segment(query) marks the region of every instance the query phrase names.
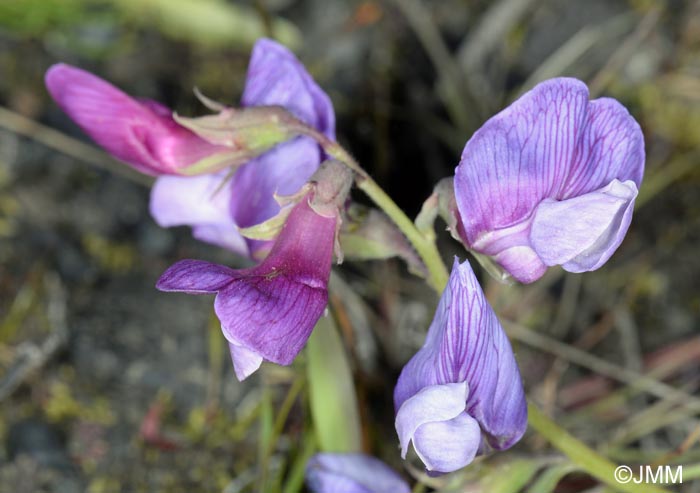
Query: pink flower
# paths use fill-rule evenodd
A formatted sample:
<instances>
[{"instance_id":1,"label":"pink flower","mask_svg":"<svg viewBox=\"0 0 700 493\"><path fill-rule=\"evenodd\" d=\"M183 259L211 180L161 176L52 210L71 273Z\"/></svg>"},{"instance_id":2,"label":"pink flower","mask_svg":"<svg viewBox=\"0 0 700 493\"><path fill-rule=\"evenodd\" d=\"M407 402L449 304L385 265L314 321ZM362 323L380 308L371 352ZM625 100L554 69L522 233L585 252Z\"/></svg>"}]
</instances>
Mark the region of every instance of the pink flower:
<instances>
[{"instance_id":1,"label":"pink flower","mask_svg":"<svg viewBox=\"0 0 700 493\"><path fill-rule=\"evenodd\" d=\"M149 100L135 100L111 84L88 72L65 64L55 64L47 72L45 78L46 85L51 95L57 103L93 140L114 156L142 172L149 175L176 174L181 170L213 155L231 153L231 148L211 144L174 121L170 110L157 102Z\"/></svg>"}]
</instances>

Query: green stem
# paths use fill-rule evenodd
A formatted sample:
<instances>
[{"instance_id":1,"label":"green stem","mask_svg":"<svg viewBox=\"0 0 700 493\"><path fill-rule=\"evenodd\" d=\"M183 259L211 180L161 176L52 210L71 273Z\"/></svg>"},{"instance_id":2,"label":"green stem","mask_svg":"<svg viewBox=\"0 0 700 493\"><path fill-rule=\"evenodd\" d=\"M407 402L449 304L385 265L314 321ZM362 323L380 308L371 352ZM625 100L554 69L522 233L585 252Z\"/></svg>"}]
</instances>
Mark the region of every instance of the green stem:
<instances>
[{"instance_id":1,"label":"green stem","mask_svg":"<svg viewBox=\"0 0 700 493\"><path fill-rule=\"evenodd\" d=\"M341 146L313 128L305 126L298 129L299 133L314 138L323 148L326 153L333 158L344 163L357 174L357 185L379 208L385 212L411 243L424 263L428 271L428 283L435 289L437 293L441 293L447 283L449 276L439 252L433 240L428 238L417 229L414 223L396 204L386 193L367 173L352 156Z\"/></svg>"},{"instance_id":2,"label":"green stem","mask_svg":"<svg viewBox=\"0 0 700 493\"><path fill-rule=\"evenodd\" d=\"M434 243L426 238L423 234L418 231L414 224L383 190L375 181L368 177L358 181L358 187L364 191L377 206L385 212L408 239L411 243L424 263L428 271L428 283L439 293L444 289L448 280L448 274L443 261Z\"/></svg>"},{"instance_id":3,"label":"green stem","mask_svg":"<svg viewBox=\"0 0 700 493\"><path fill-rule=\"evenodd\" d=\"M639 484L633 482L621 483L615 480L615 475L616 464L603 457L560 427L549 418L533 404L528 403L528 417L529 425L552 444L556 448L565 454L577 465L594 477L616 490L626 492L639 493ZM669 491L650 484L644 484L644 493L670 493Z\"/></svg>"}]
</instances>

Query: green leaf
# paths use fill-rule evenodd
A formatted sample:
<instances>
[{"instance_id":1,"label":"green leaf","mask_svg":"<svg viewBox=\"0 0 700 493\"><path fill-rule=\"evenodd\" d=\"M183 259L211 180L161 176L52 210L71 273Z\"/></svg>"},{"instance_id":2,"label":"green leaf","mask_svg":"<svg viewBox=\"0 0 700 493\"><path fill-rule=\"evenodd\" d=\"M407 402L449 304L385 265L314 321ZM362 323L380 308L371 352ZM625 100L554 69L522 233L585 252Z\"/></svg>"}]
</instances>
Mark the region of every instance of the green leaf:
<instances>
[{"instance_id":1,"label":"green leaf","mask_svg":"<svg viewBox=\"0 0 700 493\"><path fill-rule=\"evenodd\" d=\"M344 222L340 231L339 241L345 257L351 260L368 260L385 259L393 257L400 257L406 262L410 270L418 275L427 276L427 269L414 249L403 234L385 214L377 210L364 207L354 203L347 212L347 221Z\"/></svg>"},{"instance_id":2,"label":"green leaf","mask_svg":"<svg viewBox=\"0 0 700 493\"><path fill-rule=\"evenodd\" d=\"M306 346L308 380L309 384L309 396L312 418L320 450L326 452L359 452L361 448L361 427L354 385L348 359L334 322L330 316L325 316L319 320Z\"/></svg>"}]
</instances>

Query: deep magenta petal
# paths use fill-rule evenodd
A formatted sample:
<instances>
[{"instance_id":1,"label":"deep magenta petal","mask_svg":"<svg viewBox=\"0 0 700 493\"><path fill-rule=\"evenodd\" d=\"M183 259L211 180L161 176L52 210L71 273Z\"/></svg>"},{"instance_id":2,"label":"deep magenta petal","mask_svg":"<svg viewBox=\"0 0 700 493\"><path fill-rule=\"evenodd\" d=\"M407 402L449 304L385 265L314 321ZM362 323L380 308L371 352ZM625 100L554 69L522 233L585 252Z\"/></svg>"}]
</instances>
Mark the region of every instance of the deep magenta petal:
<instances>
[{"instance_id":1,"label":"deep magenta petal","mask_svg":"<svg viewBox=\"0 0 700 493\"><path fill-rule=\"evenodd\" d=\"M93 140L111 154L142 172L151 175L176 174L179 170L223 149L208 143L175 122L162 105L151 101L141 102L129 96L109 83L83 70L63 64L56 64L48 70L45 78L46 86L56 102Z\"/></svg>"},{"instance_id":2,"label":"deep magenta petal","mask_svg":"<svg viewBox=\"0 0 700 493\"><path fill-rule=\"evenodd\" d=\"M215 310L222 323L224 334L230 342L245 346L270 361L285 365L290 364L305 344L318 319L324 314L328 298L327 287L332 260L336 223L336 219L318 215L310 206L306 196L291 212L270 253L260 265L254 268L238 271L238 279L219 293L215 302Z\"/></svg>"},{"instance_id":3,"label":"deep magenta petal","mask_svg":"<svg viewBox=\"0 0 700 493\"><path fill-rule=\"evenodd\" d=\"M311 192L292 209L269 254L261 264L251 268L236 270L202 261L184 260L172 266L162 275L156 287L164 291L178 291L194 294L217 293L214 306L224 334L229 343L236 376L242 380L258 369L263 359L285 365L290 364L305 344L318 319L323 315L328 301L327 289L334 247L337 218L318 215L309 204Z\"/></svg>"}]
</instances>

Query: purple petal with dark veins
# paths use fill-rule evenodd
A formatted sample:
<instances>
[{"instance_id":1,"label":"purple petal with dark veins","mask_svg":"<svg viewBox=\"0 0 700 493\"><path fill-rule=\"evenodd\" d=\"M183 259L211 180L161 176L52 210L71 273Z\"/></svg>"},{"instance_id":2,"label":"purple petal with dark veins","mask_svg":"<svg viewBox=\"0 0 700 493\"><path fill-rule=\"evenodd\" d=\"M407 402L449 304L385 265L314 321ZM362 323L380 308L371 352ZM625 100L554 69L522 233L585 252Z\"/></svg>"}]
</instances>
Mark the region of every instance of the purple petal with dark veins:
<instances>
[{"instance_id":1,"label":"purple petal with dark veins","mask_svg":"<svg viewBox=\"0 0 700 493\"><path fill-rule=\"evenodd\" d=\"M407 405L428 389L439 389L446 393L447 384L463 384L468 391L462 410L479 424L484 439L492 448L505 449L517 442L525 431L527 420L527 409L519 371L507 337L485 297L468 263L460 264L455 260L449 282L442 296L423 346L403 369L394 392L394 400L397 413L397 429L404 448L407 444L406 439L411 433L404 430L405 423L423 423L420 413L428 409L421 398L415 411ZM444 409L451 400L440 397L431 404L437 409ZM446 421L459 415L456 407L449 405L451 416L441 416L435 421ZM470 427L466 421L449 425ZM467 457L466 448L461 448L462 453ZM434 457L423 461L428 465ZM399 416L403 424L400 430ZM466 435L460 438L466 440Z\"/></svg>"},{"instance_id":2,"label":"purple petal with dark veins","mask_svg":"<svg viewBox=\"0 0 700 493\"><path fill-rule=\"evenodd\" d=\"M640 185L644 167L644 141L639 125L621 104L609 97L589 101L586 85L576 79L560 78L541 83L484 124L466 144L455 177L455 194L461 220L460 235L468 247L493 257L520 282L532 282L543 275L547 265L567 264L563 268L576 272L597 269L610 257L624 237L631 217L631 208L621 215L616 207L602 208L609 217L599 220L600 224L619 225L617 231L598 227L599 237L588 236L585 241L593 250L580 253L584 256L571 263L571 245L580 240L580 230L589 225L563 224L544 227L542 219L537 219L538 207L547 202L540 213L551 209L554 202L562 203L554 209L573 211L579 202L591 205L587 200L565 204L570 200L605 188L615 180ZM531 238L533 220L538 223L538 239ZM547 238L542 234L555 229L558 235ZM570 258L566 261L553 263L554 258ZM567 236L568 227L572 228L571 238ZM544 244L548 251L540 251Z\"/></svg>"},{"instance_id":3,"label":"purple petal with dark veins","mask_svg":"<svg viewBox=\"0 0 700 493\"><path fill-rule=\"evenodd\" d=\"M274 198L274 194L289 195L296 193L309 179L318 168L320 161L320 151L316 143L307 138L298 138L293 141L282 144L242 166L236 173L231 184L231 197L230 213L239 227L249 227L261 223L277 214L281 208ZM268 246L268 242L245 239L252 254L253 253Z\"/></svg>"},{"instance_id":4,"label":"purple petal with dark veins","mask_svg":"<svg viewBox=\"0 0 700 493\"><path fill-rule=\"evenodd\" d=\"M163 291L179 291L194 294L217 293L214 305L217 316L221 322L224 335L229 342L236 375L241 379L257 369L262 359L285 365L290 364L305 344L318 319L323 315L328 299L327 287L331 267L337 218L318 215L309 205L310 193L296 205L290 213L270 253L260 265L252 268L236 270L202 261L190 260L181 261L170 267L160 278L156 286Z\"/></svg>"},{"instance_id":5,"label":"purple petal with dark veins","mask_svg":"<svg viewBox=\"0 0 700 493\"><path fill-rule=\"evenodd\" d=\"M225 337L231 342L250 348L267 360L284 365L290 364L305 344L318 319L322 316L326 306L328 297L326 289L308 285L283 273L271 272L268 277L262 271L259 275L242 277L220 292L215 301L215 311L221 321Z\"/></svg>"},{"instance_id":6,"label":"purple petal with dark veins","mask_svg":"<svg viewBox=\"0 0 700 493\"><path fill-rule=\"evenodd\" d=\"M282 45L269 39L259 39L252 50L245 88L242 98L242 105L247 106L276 105L283 106L298 118L322 132L331 139L335 139L335 116L330 98L316 83L303 65L292 52Z\"/></svg>"}]
</instances>

